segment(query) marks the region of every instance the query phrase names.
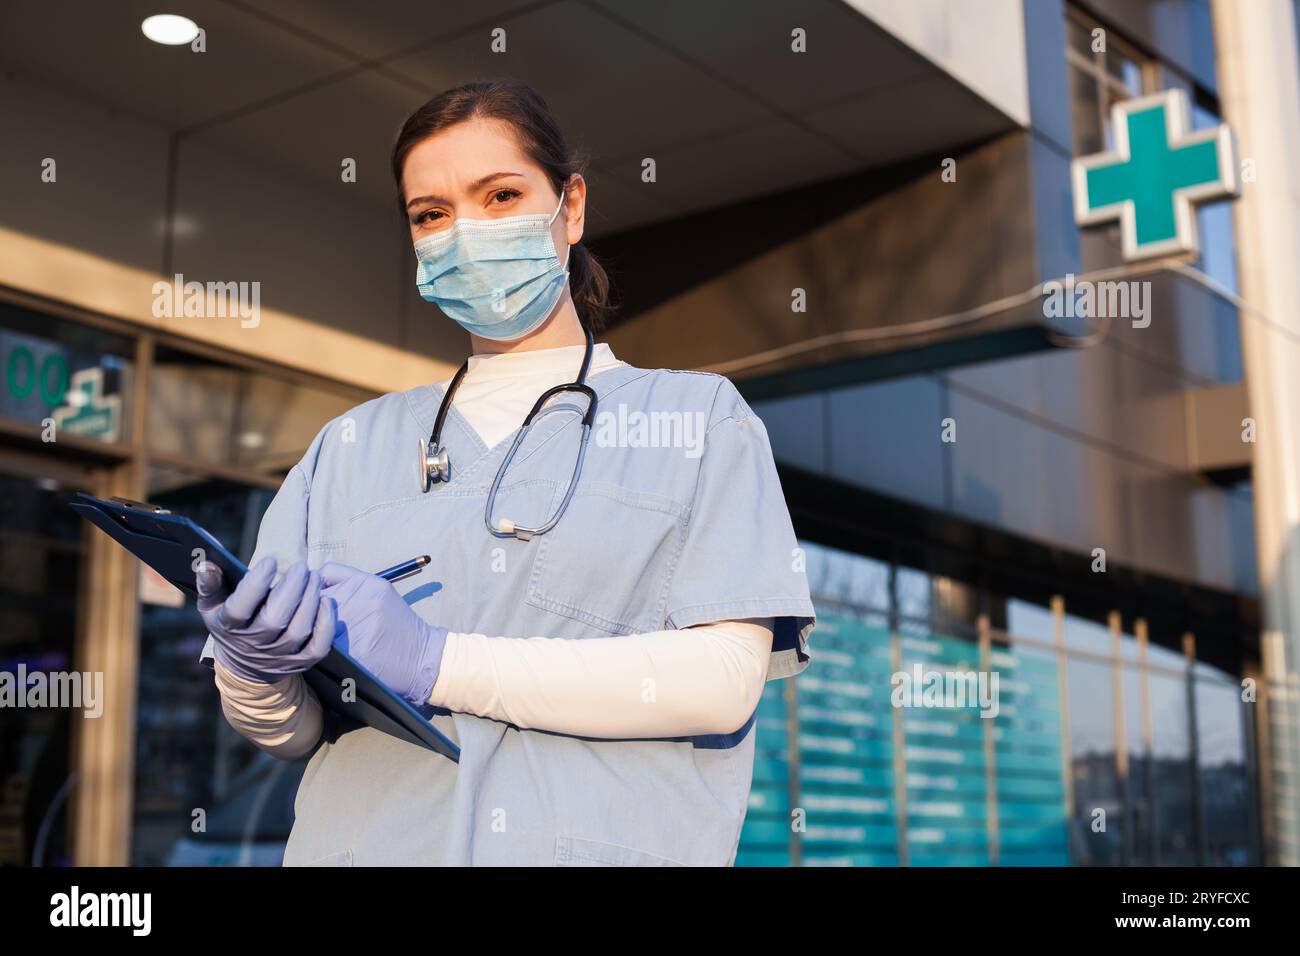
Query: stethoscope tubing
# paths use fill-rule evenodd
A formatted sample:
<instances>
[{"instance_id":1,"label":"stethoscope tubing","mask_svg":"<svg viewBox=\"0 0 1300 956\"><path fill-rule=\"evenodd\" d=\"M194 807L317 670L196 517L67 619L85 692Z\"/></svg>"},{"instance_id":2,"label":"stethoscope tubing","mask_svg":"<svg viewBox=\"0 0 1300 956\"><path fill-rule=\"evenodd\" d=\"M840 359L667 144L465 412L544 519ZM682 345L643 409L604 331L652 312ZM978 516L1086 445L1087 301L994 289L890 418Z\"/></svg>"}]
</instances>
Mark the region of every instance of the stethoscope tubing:
<instances>
[{"instance_id":1,"label":"stethoscope tubing","mask_svg":"<svg viewBox=\"0 0 1300 956\"><path fill-rule=\"evenodd\" d=\"M544 534L555 526L568 508L580 477L598 404L596 393L586 382L594 348L594 338L590 330L585 330L586 342L583 360L576 381L548 388L537 400L523 422L495 475L485 504L484 519L488 531L494 536L504 538L514 537L525 541L534 536ZM537 528L518 527L508 522L501 526L492 521L496 497L508 468L534 421L551 398L567 392L578 392L588 397L588 407L582 418L582 432L574 468L559 507L549 521ZM433 484L450 480L450 460L440 441L445 420L457 390L468 368L468 358L453 377L441 402L427 446L422 441L420 446L422 491L427 492Z\"/></svg>"}]
</instances>

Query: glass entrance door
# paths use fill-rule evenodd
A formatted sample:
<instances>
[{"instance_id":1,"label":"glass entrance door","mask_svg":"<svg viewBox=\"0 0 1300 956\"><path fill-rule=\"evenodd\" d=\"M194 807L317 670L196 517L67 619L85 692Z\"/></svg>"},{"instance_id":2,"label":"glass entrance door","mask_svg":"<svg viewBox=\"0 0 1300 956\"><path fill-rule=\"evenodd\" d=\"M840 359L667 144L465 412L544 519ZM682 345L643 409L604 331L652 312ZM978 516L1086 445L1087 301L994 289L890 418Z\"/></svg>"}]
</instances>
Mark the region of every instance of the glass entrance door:
<instances>
[{"instance_id":1,"label":"glass entrance door","mask_svg":"<svg viewBox=\"0 0 1300 956\"><path fill-rule=\"evenodd\" d=\"M81 519L64 503L71 492L88 486L79 472L42 462L36 467L26 458L0 451L0 865L68 865L73 861L73 831L69 809L75 781L74 738L85 710L70 705L69 695L81 697L81 703L93 704L94 681L74 692L74 681L61 679L56 690L49 675L70 675L77 670L78 599L82 589L84 538Z\"/></svg>"}]
</instances>

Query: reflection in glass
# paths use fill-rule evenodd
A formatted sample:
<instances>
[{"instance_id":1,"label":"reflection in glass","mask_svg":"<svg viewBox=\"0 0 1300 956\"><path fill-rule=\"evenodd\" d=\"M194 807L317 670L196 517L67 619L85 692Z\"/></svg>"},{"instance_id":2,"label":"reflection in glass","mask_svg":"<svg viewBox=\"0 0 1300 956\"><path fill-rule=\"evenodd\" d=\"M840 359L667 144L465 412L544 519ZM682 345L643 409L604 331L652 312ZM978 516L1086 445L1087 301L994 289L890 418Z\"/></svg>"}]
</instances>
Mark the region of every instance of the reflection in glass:
<instances>
[{"instance_id":1,"label":"reflection in glass","mask_svg":"<svg viewBox=\"0 0 1300 956\"><path fill-rule=\"evenodd\" d=\"M906 743L907 845L911 866L980 866L989 864L988 799L985 772L984 723L978 699L968 700L961 707L956 700L942 700L942 706L908 707L902 710ZM922 675L980 672L979 649L973 642L940 635L902 637L902 670L912 676L919 665Z\"/></svg>"},{"instance_id":2,"label":"reflection in glass","mask_svg":"<svg viewBox=\"0 0 1300 956\"><path fill-rule=\"evenodd\" d=\"M892 705L890 699L891 660L889 631L881 622L819 607L819 634L825 623L824 641L808 670L797 679L800 805L807 811L807 826L800 838L803 865L812 866L849 865L898 865ZM781 830L789 833L789 813L781 820Z\"/></svg>"},{"instance_id":3,"label":"reflection in glass","mask_svg":"<svg viewBox=\"0 0 1300 956\"><path fill-rule=\"evenodd\" d=\"M790 759L787 729L788 714L781 681L770 681L765 684L757 709L754 765L750 795L735 866L791 866L790 781Z\"/></svg>"},{"instance_id":4,"label":"reflection in glass","mask_svg":"<svg viewBox=\"0 0 1300 956\"><path fill-rule=\"evenodd\" d=\"M75 655L77 606L85 527L80 518L63 504L69 490L50 480L0 473L0 671L9 675L60 672L81 670ZM67 810L75 788L70 749L74 723L85 719L85 708L0 706L0 865L68 866L73 862L73 835Z\"/></svg>"},{"instance_id":5,"label":"reflection in glass","mask_svg":"<svg viewBox=\"0 0 1300 956\"><path fill-rule=\"evenodd\" d=\"M800 542L805 552L809 587L814 596L820 596L847 605L887 612L890 608L889 585L890 568L888 563L815 543Z\"/></svg>"},{"instance_id":6,"label":"reflection in glass","mask_svg":"<svg viewBox=\"0 0 1300 956\"><path fill-rule=\"evenodd\" d=\"M1157 863L1164 865L1191 865L1196 863L1195 819L1192 795L1195 782L1192 773L1187 687L1186 679L1152 672L1149 677L1153 731L1154 801L1157 835Z\"/></svg>"},{"instance_id":7,"label":"reflection in glass","mask_svg":"<svg viewBox=\"0 0 1300 956\"><path fill-rule=\"evenodd\" d=\"M174 349L158 348L151 371L147 431L151 450L178 455L192 461L214 463L270 475L282 475L298 461L321 427L362 400L359 396L346 395L229 365Z\"/></svg>"},{"instance_id":8,"label":"reflection in glass","mask_svg":"<svg viewBox=\"0 0 1300 956\"><path fill-rule=\"evenodd\" d=\"M1121 791L1116 766L1112 671L1111 665L1076 658L1070 660L1068 669L1071 769L1074 792L1074 812L1071 828L1072 861L1077 865L1118 865L1122 863Z\"/></svg>"},{"instance_id":9,"label":"reflection in glass","mask_svg":"<svg viewBox=\"0 0 1300 956\"><path fill-rule=\"evenodd\" d=\"M1152 807L1153 769L1148 748L1143 740L1143 704L1141 672L1134 666L1124 666L1122 670L1122 682L1125 718L1125 734L1128 756L1127 798L1124 825L1129 829L1125 836L1128 841L1130 865L1152 865L1155 835Z\"/></svg>"},{"instance_id":10,"label":"reflection in glass","mask_svg":"<svg viewBox=\"0 0 1300 956\"><path fill-rule=\"evenodd\" d=\"M1049 608L1023 601L1013 599L1006 601L1006 631L1016 637L1032 638L1049 642L1054 640L1055 629L1052 613Z\"/></svg>"},{"instance_id":11,"label":"reflection in glass","mask_svg":"<svg viewBox=\"0 0 1300 956\"><path fill-rule=\"evenodd\" d=\"M1105 142L1099 112L1099 91L1096 79L1072 64L1068 69L1070 91L1073 144L1075 155L1087 155L1100 152Z\"/></svg>"},{"instance_id":12,"label":"reflection in glass","mask_svg":"<svg viewBox=\"0 0 1300 956\"><path fill-rule=\"evenodd\" d=\"M1107 656L1111 655L1113 638L1109 628L1106 624L1075 616L1067 613L1064 617L1064 639L1067 650L1080 651Z\"/></svg>"},{"instance_id":13,"label":"reflection in glass","mask_svg":"<svg viewBox=\"0 0 1300 956\"><path fill-rule=\"evenodd\" d=\"M901 615L922 619L928 618L930 613L930 576L922 571L905 567L898 567L896 577L896 596L898 611Z\"/></svg>"},{"instance_id":14,"label":"reflection in glass","mask_svg":"<svg viewBox=\"0 0 1300 956\"><path fill-rule=\"evenodd\" d=\"M48 418L55 422L55 436L72 435L113 444L129 440L130 400L132 392L134 347L130 339L90 327L0 303L0 373L6 380L0 390L0 417L41 427Z\"/></svg>"},{"instance_id":15,"label":"reflection in glass","mask_svg":"<svg viewBox=\"0 0 1300 956\"><path fill-rule=\"evenodd\" d=\"M999 709L994 719L999 833L999 864L1005 866L1061 866L1069 864L1069 829L1062 772L1060 701L1056 653L1022 645L1010 647L995 645L990 654L991 669L999 675Z\"/></svg>"},{"instance_id":16,"label":"reflection in glass","mask_svg":"<svg viewBox=\"0 0 1300 956\"><path fill-rule=\"evenodd\" d=\"M1246 735L1249 731L1238 685L1225 681L1199 679L1195 683L1200 791L1204 806L1207 865L1258 865L1255 812L1251 784L1255 774L1248 759Z\"/></svg>"}]
</instances>

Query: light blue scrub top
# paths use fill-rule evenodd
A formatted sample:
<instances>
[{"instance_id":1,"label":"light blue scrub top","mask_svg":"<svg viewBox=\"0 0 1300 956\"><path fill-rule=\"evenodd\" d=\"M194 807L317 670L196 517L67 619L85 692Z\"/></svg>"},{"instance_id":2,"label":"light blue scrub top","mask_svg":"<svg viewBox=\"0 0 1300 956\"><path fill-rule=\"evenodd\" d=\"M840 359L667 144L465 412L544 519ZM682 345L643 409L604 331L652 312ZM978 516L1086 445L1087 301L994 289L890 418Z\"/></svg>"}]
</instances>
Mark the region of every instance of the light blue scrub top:
<instances>
[{"instance_id":1,"label":"light blue scrub top","mask_svg":"<svg viewBox=\"0 0 1300 956\"><path fill-rule=\"evenodd\" d=\"M635 411L700 413L708 433L702 449L653 447L649 435L628 432L622 445L601 442L594 428L578 489L556 528L530 541L492 537L483 525L486 494L514 434L489 450L453 405L442 434L451 458L451 482L418 491L417 445L432 429L443 390L426 385L366 402L326 425L287 477L262 521L254 561L272 554L283 568L302 558L313 568L334 560L374 572L427 552L435 559L423 573L395 585L422 618L455 631L502 636L595 639L743 618L777 619L768 679L791 676L806 668L814 611L764 426L728 380L717 375L619 366L590 377L602 412L635 424ZM325 738L310 760L296 798L296 820L285 853L285 865L676 865L725 865L734 862L752 779L755 719L731 735L649 740L596 740L517 728L503 722L443 711L430 719L462 748L460 764L375 730L327 719ZM525 438L498 495L496 515L537 526L553 513L570 475L580 433L575 398L559 395Z\"/></svg>"}]
</instances>

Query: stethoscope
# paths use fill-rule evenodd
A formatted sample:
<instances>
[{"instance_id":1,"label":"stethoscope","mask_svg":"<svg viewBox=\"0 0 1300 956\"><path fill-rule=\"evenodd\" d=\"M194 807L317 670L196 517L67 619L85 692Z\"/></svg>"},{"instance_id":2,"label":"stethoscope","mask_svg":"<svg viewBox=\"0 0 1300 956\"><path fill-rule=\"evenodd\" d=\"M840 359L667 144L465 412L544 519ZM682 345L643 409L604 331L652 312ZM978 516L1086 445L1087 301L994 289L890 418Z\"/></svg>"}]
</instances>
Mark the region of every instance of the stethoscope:
<instances>
[{"instance_id":1,"label":"stethoscope","mask_svg":"<svg viewBox=\"0 0 1300 956\"><path fill-rule=\"evenodd\" d=\"M586 341L584 358L576 381L550 388L540 396L524 420L494 477L485 505L485 525L490 533L498 537L513 537L524 541L552 530L566 511L579 479L597 407L595 391L585 383L594 348L594 339L590 330L586 330ZM547 522L536 528L521 527L507 517L493 522L495 500L503 477L535 418L552 396L566 392L581 392L590 401L582 422L582 432L574 470L558 510ZM419 443L421 492L427 493L434 484L451 481L451 466L448 451L441 443L441 431L455 394L468 368L468 358L452 379L442 400L428 441L421 439Z\"/></svg>"}]
</instances>

